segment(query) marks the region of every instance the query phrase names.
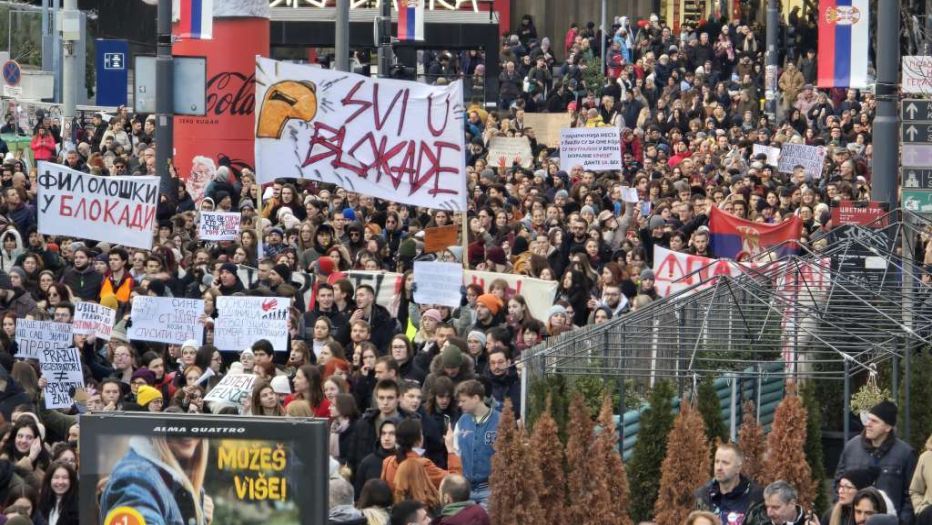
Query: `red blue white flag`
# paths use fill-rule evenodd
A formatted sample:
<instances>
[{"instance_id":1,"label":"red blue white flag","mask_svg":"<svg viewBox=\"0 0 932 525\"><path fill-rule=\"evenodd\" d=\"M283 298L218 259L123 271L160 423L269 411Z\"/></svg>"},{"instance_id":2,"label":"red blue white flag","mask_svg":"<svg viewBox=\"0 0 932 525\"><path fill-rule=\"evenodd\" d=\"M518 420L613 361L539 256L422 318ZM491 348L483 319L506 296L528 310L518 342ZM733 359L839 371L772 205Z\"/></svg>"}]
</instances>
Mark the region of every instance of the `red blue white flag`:
<instances>
[{"instance_id":1,"label":"red blue white flag","mask_svg":"<svg viewBox=\"0 0 932 525\"><path fill-rule=\"evenodd\" d=\"M213 0L173 0L173 19L178 25L175 31L175 36L182 39L212 39L213 11Z\"/></svg>"},{"instance_id":2,"label":"red blue white flag","mask_svg":"<svg viewBox=\"0 0 932 525\"><path fill-rule=\"evenodd\" d=\"M709 217L710 242L712 251L716 257L744 260L779 245L776 252L779 257L798 253L798 241L801 237L802 221L798 215L790 219L774 225L748 221L712 206Z\"/></svg>"},{"instance_id":3,"label":"red blue white flag","mask_svg":"<svg viewBox=\"0 0 932 525\"><path fill-rule=\"evenodd\" d=\"M869 0L820 0L818 24L818 87L826 88L839 87L862 88L868 86L868 50L870 41L869 28Z\"/></svg>"},{"instance_id":4,"label":"red blue white flag","mask_svg":"<svg viewBox=\"0 0 932 525\"><path fill-rule=\"evenodd\" d=\"M398 0L397 40L401 41L420 41L424 40L424 0Z\"/></svg>"}]
</instances>

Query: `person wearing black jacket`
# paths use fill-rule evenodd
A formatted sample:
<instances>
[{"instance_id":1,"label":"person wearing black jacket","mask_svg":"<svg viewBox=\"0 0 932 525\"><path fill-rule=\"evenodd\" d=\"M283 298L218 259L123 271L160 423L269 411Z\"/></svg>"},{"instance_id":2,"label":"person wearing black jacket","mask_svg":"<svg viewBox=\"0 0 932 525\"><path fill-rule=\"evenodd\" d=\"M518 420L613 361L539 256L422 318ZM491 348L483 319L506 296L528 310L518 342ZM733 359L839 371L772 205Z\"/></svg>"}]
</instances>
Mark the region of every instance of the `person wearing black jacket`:
<instances>
[{"instance_id":1,"label":"person wearing black jacket","mask_svg":"<svg viewBox=\"0 0 932 525\"><path fill-rule=\"evenodd\" d=\"M751 507L763 501L763 490L760 486L741 474L744 458L740 449L733 444L725 443L718 446L715 454L714 467L714 478L694 492L698 509L710 511L720 516L722 523L733 524L743 523Z\"/></svg>"},{"instance_id":2,"label":"person wearing black jacket","mask_svg":"<svg viewBox=\"0 0 932 525\"><path fill-rule=\"evenodd\" d=\"M510 399L516 415L521 413L521 384L516 369L512 364L511 353L509 349L502 346L496 346L488 351L489 369L486 375L491 384L493 397L497 403L503 404L506 399Z\"/></svg>"},{"instance_id":3,"label":"person wearing black jacket","mask_svg":"<svg viewBox=\"0 0 932 525\"><path fill-rule=\"evenodd\" d=\"M396 381L387 379L379 381L376 385L374 397L378 408L367 410L354 425L352 442L348 444L348 450L345 459L346 463L355 473L363 459L375 450L378 439L377 429L385 419L400 417L398 408L400 395L399 387Z\"/></svg>"},{"instance_id":4,"label":"person wearing black jacket","mask_svg":"<svg viewBox=\"0 0 932 525\"><path fill-rule=\"evenodd\" d=\"M412 381L404 381L402 388L402 394L400 404L400 411L406 417L421 420L423 438L424 456L434 462L434 464L443 469L447 469L448 453L444 441L444 427L426 413L422 405L422 389L419 383Z\"/></svg>"},{"instance_id":5,"label":"person wearing black jacket","mask_svg":"<svg viewBox=\"0 0 932 525\"><path fill-rule=\"evenodd\" d=\"M366 482L372 479L380 479L383 462L385 458L395 454L395 427L397 426L398 420L394 418L387 418L382 421L378 428L379 438L379 446L374 451L363 458L359 465L352 475L354 479L353 484L357 498L362 493L362 489Z\"/></svg>"},{"instance_id":6,"label":"person wearing black jacket","mask_svg":"<svg viewBox=\"0 0 932 525\"><path fill-rule=\"evenodd\" d=\"M371 341L382 355L387 354L389 342L393 335L400 332L395 321L386 308L375 303L376 294L374 288L367 284L360 284L355 291L356 310L352 312L348 321L349 325L358 320L364 320L369 324L371 337Z\"/></svg>"},{"instance_id":7,"label":"person wearing black jacket","mask_svg":"<svg viewBox=\"0 0 932 525\"><path fill-rule=\"evenodd\" d=\"M103 276L92 267L91 263L93 255L90 250L84 247L80 247L74 250L73 266L66 268L62 277L61 282L70 288L75 295L86 301L97 301L98 299L103 280Z\"/></svg>"}]
</instances>

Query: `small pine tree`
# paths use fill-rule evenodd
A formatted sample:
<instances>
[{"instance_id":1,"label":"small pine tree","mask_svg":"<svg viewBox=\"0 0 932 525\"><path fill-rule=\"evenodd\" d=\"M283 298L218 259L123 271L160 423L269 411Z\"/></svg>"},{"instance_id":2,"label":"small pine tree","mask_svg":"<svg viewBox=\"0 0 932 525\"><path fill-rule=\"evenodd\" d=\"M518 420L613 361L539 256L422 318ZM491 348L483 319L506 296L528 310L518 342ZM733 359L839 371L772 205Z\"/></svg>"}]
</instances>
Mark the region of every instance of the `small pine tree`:
<instances>
[{"instance_id":1,"label":"small pine tree","mask_svg":"<svg viewBox=\"0 0 932 525\"><path fill-rule=\"evenodd\" d=\"M517 427L511 401L506 399L498 427L494 454L492 460L492 471L489 482L490 495L490 517L492 522L501 525L522 525L530 523L541 523L544 518L543 510L540 505L539 492L543 484L539 469L531 456L524 431Z\"/></svg>"},{"instance_id":2,"label":"small pine tree","mask_svg":"<svg viewBox=\"0 0 932 525\"><path fill-rule=\"evenodd\" d=\"M749 478L759 483L762 482L763 463L766 449L766 437L763 429L756 419L754 403L751 401L746 401L742 408L742 423L738 435L738 444L745 458L742 469L742 473Z\"/></svg>"},{"instance_id":3,"label":"small pine tree","mask_svg":"<svg viewBox=\"0 0 932 525\"><path fill-rule=\"evenodd\" d=\"M811 509L815 491L812 485L812 473L804 453L807 431L807 415L801 399L796 395L795 386L791 382L787 387L787 394L776 409L772 428L767 440L767 455L764 463L763 482L767 484L782 478L798 490L800 506Z\"/></svg>"},{"instance_id":4,"label":"small pine tree","mask_svg":"<svg viewBox=\"0 0 932 525\"><path fill-rule=\"evenodd\" d=\"M659 493L654 508L654 520L657 525L680 525L695 507L694 491L707 481L709 466L709 450L702 416L690 401L683 400L667 442L667 453L662 465Z\"/></svg>"},{"instance_id":5,"label":"small pine tree","mask_svg":"<svg viewBox=\"0 0 932 525\"><path fill-rule=\"evenodd\" d=\"M822 443L821 412L817 396L815 385L813 381L808 381L803 383L800 390L802 402L807 413L807 428L805 448L804 452L812 474L812 480L814 492L814 509L820 514L828 508L829 502L823 483L826 476Z\"/></svg>"},{"instance_id":6,"label":"small pine tree","mask_svg":"<svg viewBox=\"0 0 932 525\"><path fill-rule=\"evenodd\" d=\"M607 512L602 515L603 519L596 520L591 523L602 525L634 525L628 513L630 501L630 492L624 464L618 448L618 436L613 414L614 401L610 395L604 395L598 421L602 431L594 443L593 460L602 464L606 475L606 479L604 485L608 495L606 499L608 505ZM551 520L555 523L561 523L555 520Z\"/></svg>"},{"instance_id":7,"label":"small pine tree","mask_svg":"<svg viewBox=\"0 0 932 525\"><path fill-rule=\"evenodd\" d=\"M706 429L706 433L710 447L714 451L717 441L726 442L729 440L728 431L722 419L721 403L717 391L715 388L713 377L706 377L698 384L698 409L702 416Z\"/></svg>"},{"instance_id":8,"label":"small pine tree","mask_svg":"<svg viewBox=\"0 0 932 525\"><path fill-rule=\"evenodd\" d=\"M592 463L589 450L592 439L594 425L582 395L575 392L570 403L570 416L567 429L567 444L566 448L567 470L567 495L569 502L567 513L569 523L587 523L586 519L589 513L587 507L590 494L589 482L592 472Z\"/></svg>"},{"instance_id":9,"label":"small pine tree","mask_svg":"<svg viewBox=\"0 0 932 525\"><path fill-rule=\"evenodd\" d=\"M565 432L568 415L568 407L569 401L565 376L559 375L550 375L530 382L528 398L527 422L528 428L533 428L537 418L549 404L551 417L555 420L561 441L565 442Z\"/></svg>"},{"instance_id":10,"label":"small pine tree","mask_svg":"<svg viewBox=\"0 0 932 525\"><path fill-rule=\"evenodd\" d=\"M630 483L631 493L638 495L631 504L631 517L635 522L650 521L651 516L657 496L660 482L660 469L667 450L667 437L673 425L674 416L672 403L674 395L673 385L667 381L657 382L649 396L649 407L641 416L641 424L628 470L631 470Z\"/></svg>"},{"instance_id":11,"label":"small pine tree","mask_svg":"<svg viewBox=\"0 0 932 525\"><path fill-rule=\"evenodd\" d=\"M551 415L551 403L548 397L546 409L539 415L534 427L530 440L531 454L540 468L542 478L545 482L539 497L544 513L552 523L566 523L566 487L565 464L565 451L562 443L559 439L557 423Z\"/></svg>"}]
</instances>

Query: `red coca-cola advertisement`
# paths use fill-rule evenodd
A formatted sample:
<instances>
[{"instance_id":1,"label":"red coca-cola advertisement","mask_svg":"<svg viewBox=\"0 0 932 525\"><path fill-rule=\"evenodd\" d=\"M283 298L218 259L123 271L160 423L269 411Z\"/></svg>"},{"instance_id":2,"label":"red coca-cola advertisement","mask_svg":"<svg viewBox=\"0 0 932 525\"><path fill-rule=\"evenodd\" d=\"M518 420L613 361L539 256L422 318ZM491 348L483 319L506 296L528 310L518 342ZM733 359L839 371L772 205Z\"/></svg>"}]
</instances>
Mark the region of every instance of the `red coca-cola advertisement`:
<instances>
[{"instance_id":1,"label":"red coca-cola advertisement","mask_svg":"<svg viewBox=\"0 0 932 525\"><path fill-rule=\"evenodd\" d=\"M174 121L174 164L180 176L185 179L188 191L198 203L207 185L215 176L217 168L228 159L234 169L254 166L255 56L269 56L270 22L266 17L252 17L248 16L232 18L213 18L213 38L209 40L181 40L173 44L173 56L206 56L206 114L202 116L175 116Z\"/></svg>"}]
</instances>

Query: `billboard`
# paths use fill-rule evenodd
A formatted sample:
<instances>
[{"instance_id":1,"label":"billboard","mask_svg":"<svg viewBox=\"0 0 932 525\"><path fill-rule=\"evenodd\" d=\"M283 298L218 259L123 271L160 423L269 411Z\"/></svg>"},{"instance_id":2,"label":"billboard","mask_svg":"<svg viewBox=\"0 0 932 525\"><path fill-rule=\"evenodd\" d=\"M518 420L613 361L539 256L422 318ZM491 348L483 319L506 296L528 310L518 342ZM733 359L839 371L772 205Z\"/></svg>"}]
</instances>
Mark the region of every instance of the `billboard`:
<instances>
[{"instance_id":1,"label":"billboard","mask_svg":"<svg viewBox=\"0 0 932 525\"><path fill-rule=\"evenodd\" d=\"M80 522L112 525L194 524L283 525L314 525L326 523L328 503L328 428L326 420L317 419L152 413L111 413L81 415Z\"/></svg>"}]
</instances>

